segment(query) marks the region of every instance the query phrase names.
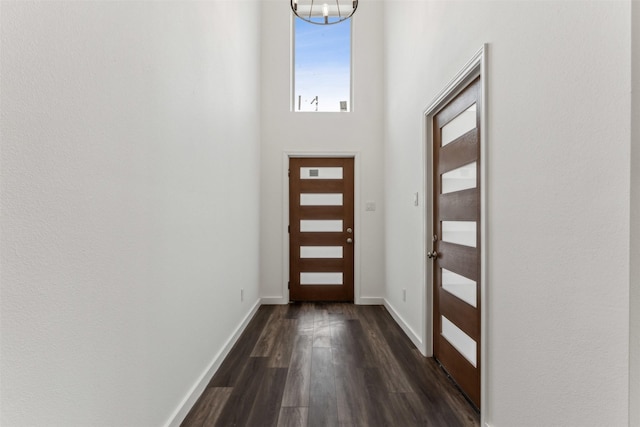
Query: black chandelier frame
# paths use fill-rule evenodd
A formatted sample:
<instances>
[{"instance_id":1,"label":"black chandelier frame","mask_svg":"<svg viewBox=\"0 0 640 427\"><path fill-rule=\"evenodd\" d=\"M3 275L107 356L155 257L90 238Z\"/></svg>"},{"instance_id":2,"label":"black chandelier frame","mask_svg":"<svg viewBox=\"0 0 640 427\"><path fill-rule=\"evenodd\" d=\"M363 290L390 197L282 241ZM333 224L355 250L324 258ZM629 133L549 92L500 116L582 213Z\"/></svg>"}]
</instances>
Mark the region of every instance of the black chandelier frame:
<instances>
[{"instance_id":1,"label":"black chandelier frame","mask_svg":"<svg viewBox=\"0 0 640 427\"><path fill-rule=\"evenodd\" d=\"M349 13L342 14L339 0L335 0L337 15L329 16L326 10L328 10L328 3L314 0L310 0L309 5L309 13L299 13L298 8L298 0L290 0L291 9L297 17L309 23L317 25L331 25L340 23L352 17L358 6L358 0L352 0L352 7ZM314 7L321 10L322 13L316 13L314 16Z\"/></svg>"}]
</instances>

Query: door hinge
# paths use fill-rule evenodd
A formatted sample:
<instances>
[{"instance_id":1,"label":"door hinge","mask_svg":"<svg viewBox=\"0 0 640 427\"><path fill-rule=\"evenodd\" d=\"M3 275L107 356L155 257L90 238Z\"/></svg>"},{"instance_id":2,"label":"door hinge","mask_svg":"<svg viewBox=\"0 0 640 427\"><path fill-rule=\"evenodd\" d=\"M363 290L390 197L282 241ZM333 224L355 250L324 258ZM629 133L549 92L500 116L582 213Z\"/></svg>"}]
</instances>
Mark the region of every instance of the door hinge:
<instances>
[{"instance_id":1,"label":"door hinge","mask_svg":"<svg viewBox=\"0 0 640 427\"><path fill-rule=\"evenodd\" d=\"M290 233L290 225L288 225L288 233Z\"/></svg>"},{"instance_id":2,"label":"door hinge","mask_svg":"<svg viewBox=\"0 0 640 427\"><path fill-rule=\"evenodd\" d=\"M290 289L290 280L288 283L288 289Z\"/></svg>"},{"instance_id":3,"label":"door hinge","mask_svg":"<svg viewBox=\"0 0 640 427\"><path fill-rule=\"evenodd\" d=\"M290 177L290 169L288 169L288 177Z\"/></svg>"}]
</instances>

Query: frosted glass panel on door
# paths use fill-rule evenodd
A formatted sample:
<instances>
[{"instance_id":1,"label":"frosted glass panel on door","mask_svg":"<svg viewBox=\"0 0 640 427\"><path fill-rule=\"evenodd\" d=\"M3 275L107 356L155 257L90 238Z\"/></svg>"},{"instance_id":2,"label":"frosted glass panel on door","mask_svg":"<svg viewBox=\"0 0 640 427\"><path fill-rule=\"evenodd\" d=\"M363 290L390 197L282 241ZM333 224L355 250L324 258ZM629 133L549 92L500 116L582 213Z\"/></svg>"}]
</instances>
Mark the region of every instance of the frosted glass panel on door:
<instances>
[{"instance_id":1,"label":"frosted glass panel on door","mask_svg":"<svg viewBox=\"0 0 640 427\"><path fill-rule=\"evenodd\" d=\"M445 317L441 315L442 336L463 356L475 367L477 366L477 359L476 342L463 331Z\"/></svg>"},{"instance_id":2,"label":"frosted glass panel on door","mask_svg":"<svg viewBox=\"0 0 640 427\"><path fill-rule=\"evenodd\" d=\"M343 220L300 220L300 232L343 232Z\"/></svg>"},{"instance_id":3,"label":"frosted glass panel on door","mask_svg":"<svg viewBox=\"0 0 640 427\"><path fill-rule=\"evenodd\" d=\"M343 206L343 193L300 193L300 206Z\"/></svg>"},{"instance_id":4,"label":"frosted glass panel on door","mask_svg":"<svg viewBox=\"0 0 640 427\"><path fill-rule=\"evenodd\" d=\"M477 291L476 282L446 269L441 269L442 285L443 289L474 307L477 307Z\"/></svg>"},{"instance_id":5,"label":"frosted glass panel on door","mask_svg":"<svg viewBox=\"0 0 640 427\"><path fill-rule=\"evenodd\" d=\"M441 131L441 146L445 146L471 130L476 128L476 104L474 104L444 126Z\"/></svg>"},{"instance_id":6,"label":"frosted glass panel on door","mask_svg":"<svg viewBox=\"0 0 640 427\"><path fill-rule=\"evenodd\" d=\"M302 272L300 275L300 285L343 285L343 273L339 272L334 273L306 272Z\"/></svg>"},{"instance_id":7,"label":"frosted glass panel on door","mask_svg":"<svg viewBox=\"0 0 640 427\"><path fill-rule=\"evenodd\" d=\"M473 247L476 247L476 228L477 226L475 221L442 221L442 241Z\"/></svg>"},{"instance_id":8,"label":"frosted glass panel on door","mask_svg":"<svg viewBox=\"0 0 640 427\"><path fill-rule=\"evenodd\" d=\"M477 169L476 162L473 162L456 169L452 170L441 175L442 194L454 192L476 187Z\"/></svg>"},{"instance_id":9,"label":"frosted glass panel on door","mask_svg":"<svg viewBox=\"0 0 640 427\"><path fill-rule=\"evenodd\" d=\"M343 167L300 167L300 179L343 179Z\"/></svg>"},{"instance_id":10,"label":"frosted glass panel on door","mask_svg":"<svg viewBox=\"0 0 640 427\"><path fill-rule=\"evenodd\" d=\"M336 258L340 259L343 258L343 246L300 246L300 258Z\"/></svg>"}]
</instances>

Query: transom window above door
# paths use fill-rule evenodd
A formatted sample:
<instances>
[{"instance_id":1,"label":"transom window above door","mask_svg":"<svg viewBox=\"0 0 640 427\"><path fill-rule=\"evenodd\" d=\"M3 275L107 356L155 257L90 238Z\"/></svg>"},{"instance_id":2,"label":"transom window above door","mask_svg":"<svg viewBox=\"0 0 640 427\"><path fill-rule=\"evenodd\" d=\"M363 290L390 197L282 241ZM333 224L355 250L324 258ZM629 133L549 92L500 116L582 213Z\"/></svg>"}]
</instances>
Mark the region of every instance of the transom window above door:
<instances>
[{"instance_id":1,"label":"transom window above door","mask_svg":"<svg viewBox=\"0 0 640 427\"><path fill-rule=\"evenodd\" d=\"M299 112L351 112L351 19L332 25L314 25L295 16L293 26L293 63L292 84L293 90L292 111Z\"/></svg>"}]
</instances>

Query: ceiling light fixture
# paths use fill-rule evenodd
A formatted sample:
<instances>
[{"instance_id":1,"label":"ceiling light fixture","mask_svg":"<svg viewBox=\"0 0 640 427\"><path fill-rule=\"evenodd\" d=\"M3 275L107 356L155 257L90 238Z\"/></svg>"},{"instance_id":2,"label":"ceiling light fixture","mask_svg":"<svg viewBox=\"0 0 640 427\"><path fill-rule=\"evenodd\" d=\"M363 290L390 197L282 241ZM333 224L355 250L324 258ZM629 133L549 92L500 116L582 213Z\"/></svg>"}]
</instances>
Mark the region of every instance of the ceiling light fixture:
<instances>
[{"instance_id":1,"label":"ceiling light fixture","mask_svg":"<svg viewBox=\"0 0 640 427\"><path fill-rule=\"evenodd\" d=\"M329 3L322 3L321 1L307 0L290 0L291 8L295 15L305 21L313 24L322 25L327 25L339 23L351 18L358 6L358 0L335 0L335 5L333 2Z\"/></svg>"}]
</instances>

